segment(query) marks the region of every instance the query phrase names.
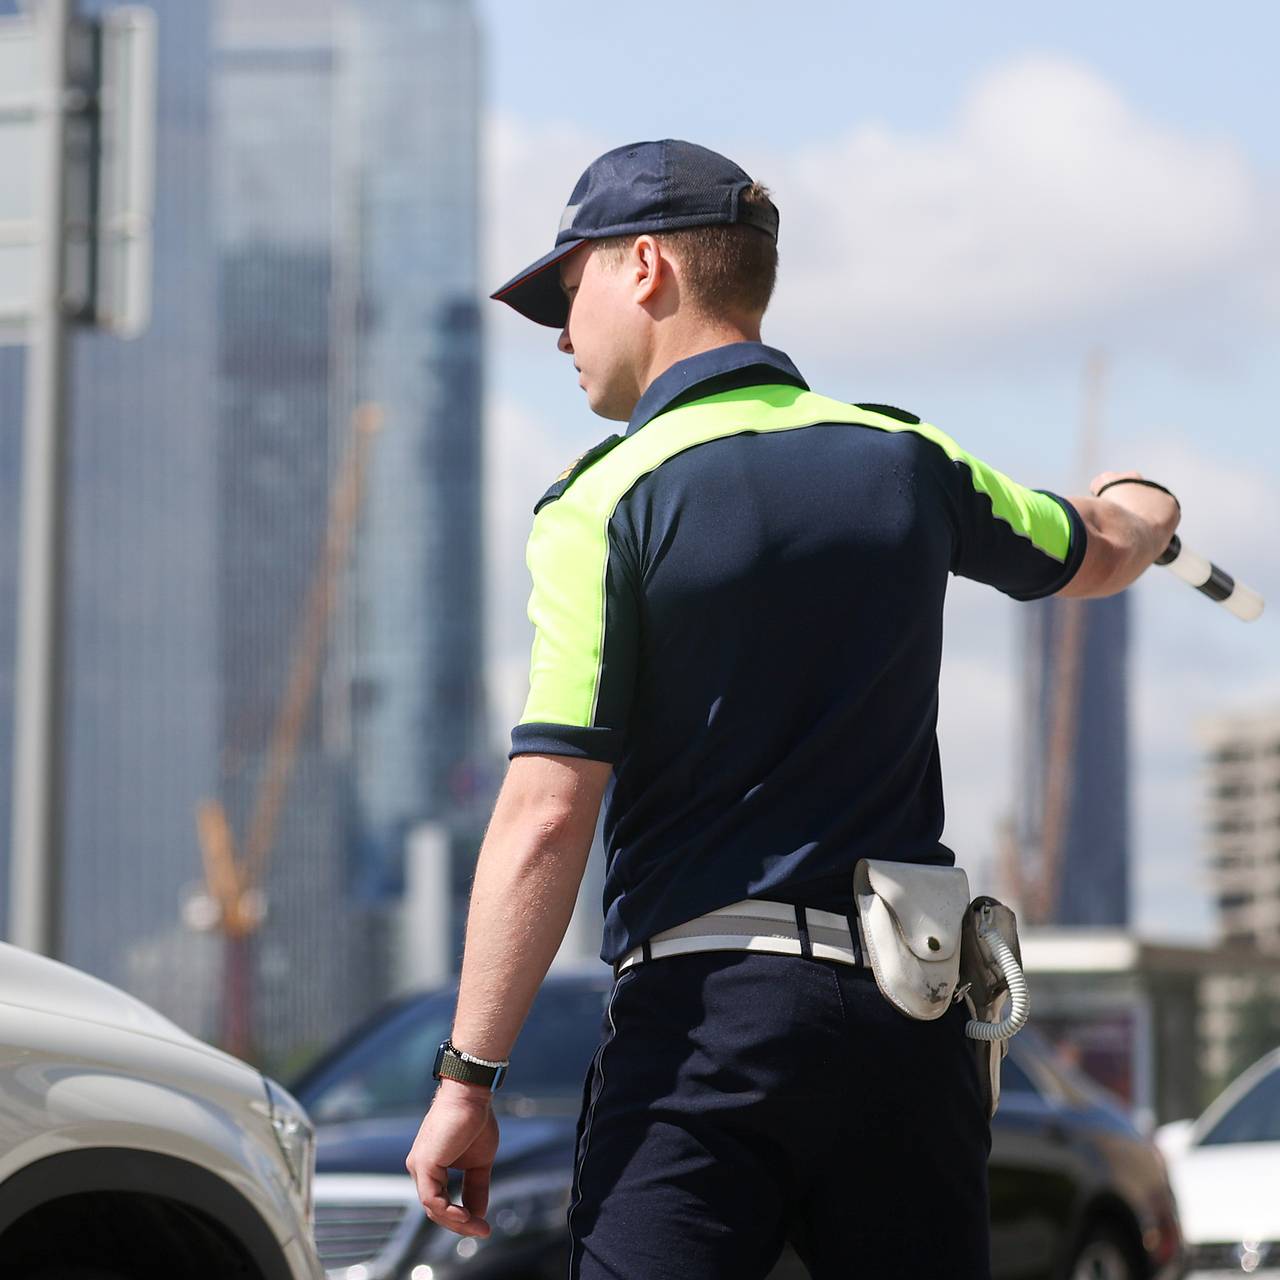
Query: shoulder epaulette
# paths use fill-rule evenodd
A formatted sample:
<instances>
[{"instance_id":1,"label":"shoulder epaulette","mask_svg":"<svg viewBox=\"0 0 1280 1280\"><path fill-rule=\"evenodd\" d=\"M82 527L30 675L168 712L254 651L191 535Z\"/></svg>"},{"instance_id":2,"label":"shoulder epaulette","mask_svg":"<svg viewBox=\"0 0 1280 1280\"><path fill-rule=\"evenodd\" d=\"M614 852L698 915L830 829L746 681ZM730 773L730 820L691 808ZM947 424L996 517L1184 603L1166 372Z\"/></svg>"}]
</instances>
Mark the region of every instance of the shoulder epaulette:
<instances>
[{"instance_id":1,"label":"shoulder epaulette","mask_svg":"<svg viewBox=\"0 0 1280 1280\"><path fill-rule=\"evenodd\" d=\"M613 434L586 451L566 467L535 505L534 515L546 504L559 498L583 472L622 441L624 436Z\"/></svg>"},{"instance_id":2,"label":"shoulder epaulette","mask_svg":"<svg viewBox=\"0 0 1280 1280\"><path fill-rule=\"evenodd\" d=\"M860 409L881 414L911 425L918 425L922 421L919 417L904 410L890 405L871 403L866 403L855 405Z\"/></svg>"}]
</instances>

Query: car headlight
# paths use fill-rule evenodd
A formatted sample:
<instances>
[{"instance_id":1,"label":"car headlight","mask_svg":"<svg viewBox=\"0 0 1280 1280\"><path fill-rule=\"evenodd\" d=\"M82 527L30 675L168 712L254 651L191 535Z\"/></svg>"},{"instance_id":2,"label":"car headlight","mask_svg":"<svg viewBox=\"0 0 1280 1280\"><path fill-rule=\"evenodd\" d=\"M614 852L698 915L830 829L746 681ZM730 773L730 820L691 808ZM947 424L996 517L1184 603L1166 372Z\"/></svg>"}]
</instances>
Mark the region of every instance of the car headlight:
<instances>
[{"instance_id":1,"label":"car headlight","mask_svg":"<svg viewBox=\"0 0 1280 1280\"><path fill-rule=\"evenodd\" d=\"M313 1225L313 1193L315 1150L314 1129L301 1105L280 1086L270 1079L264 1077L269 1109L269 1119L282 1156L293 1183L303 1203L305 1217L309 1230Z\"/></svg>"},{"instance_id":2,"label":"car headlight","mask_svg":"<svg viewBox=\"0 0 1280 1280\"><path fill-rule=\"evenodd\" d=\"M487 1238L461 1236L442 1230L431 1234L422 1253L422 1260L427 1263L439 1263L453 1257L466 1260L479 1253L501 1248L504 1242L517 1243L535 1234L565 1230L571 1188L566 1176L556 1173L494 1181L486 1216L492 1232ZM423 1268L425 1280L429 1268Z\"/></svg>"}]
</instances>

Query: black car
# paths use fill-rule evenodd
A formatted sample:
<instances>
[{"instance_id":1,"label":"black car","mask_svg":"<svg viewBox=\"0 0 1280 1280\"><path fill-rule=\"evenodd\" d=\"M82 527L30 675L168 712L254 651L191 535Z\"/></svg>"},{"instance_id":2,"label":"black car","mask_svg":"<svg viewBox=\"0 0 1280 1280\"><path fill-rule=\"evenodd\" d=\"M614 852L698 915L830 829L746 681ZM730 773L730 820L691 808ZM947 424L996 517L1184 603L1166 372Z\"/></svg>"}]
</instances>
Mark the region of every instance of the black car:
<instances>
[{"instance_id":1,"label":"black car","mask_svg":"<svg viewBox=\"0 0 1280 1280\"><path fill-rule=\"evenodd\" d=\"M349 1280L562 1280L567 1268L566 1228L575 1128L587 1066L597 1046L611 977L604 969L549 977L538 996L513 1054L520 1073L494 1098L502 1134L487 1217L494 1230L486 1240L459 1236L437 1228L424 1217L404 1162L434 1087L429 1074L437 1046L449 1033L457 991L449 989L403 999L385 1008L333 1049L291 1087L318 1127L315 1236L329 1275ZM1182 1274L1181 1243L1174 1205L1162 1159L1105 1094L1059 1064L1031 1030L1015 1038L1004 1067L1002 1101L994 1123L990 1167L993 1273L997 1280L1165 1280ZM797 1257L787 1249L769 1280L799 1280L807 1274Z\"/></svg>"}]
</instances>

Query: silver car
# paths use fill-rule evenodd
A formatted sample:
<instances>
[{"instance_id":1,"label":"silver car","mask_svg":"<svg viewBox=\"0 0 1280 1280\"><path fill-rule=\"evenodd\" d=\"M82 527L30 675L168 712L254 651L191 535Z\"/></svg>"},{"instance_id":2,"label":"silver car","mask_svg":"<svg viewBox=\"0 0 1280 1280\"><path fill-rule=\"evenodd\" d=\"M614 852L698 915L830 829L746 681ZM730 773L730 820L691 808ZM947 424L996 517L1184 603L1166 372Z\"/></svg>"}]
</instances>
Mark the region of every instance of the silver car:
<instances>
[{"instance_id":1,"label":"silver car","mask_svg":"<svg viewBox=\"0 0 1280 1280\"><path fill-rule=\"evenodd\" d=\"M183 1280L317 1280L324 1275L311 1242L314 1133L303 1110L287 1092L252 1068L187 1034L143 1003L80 971L0 943L0 1275L7 1280L145 1280L182 1276Z\"/></svg>"}]
</instances>

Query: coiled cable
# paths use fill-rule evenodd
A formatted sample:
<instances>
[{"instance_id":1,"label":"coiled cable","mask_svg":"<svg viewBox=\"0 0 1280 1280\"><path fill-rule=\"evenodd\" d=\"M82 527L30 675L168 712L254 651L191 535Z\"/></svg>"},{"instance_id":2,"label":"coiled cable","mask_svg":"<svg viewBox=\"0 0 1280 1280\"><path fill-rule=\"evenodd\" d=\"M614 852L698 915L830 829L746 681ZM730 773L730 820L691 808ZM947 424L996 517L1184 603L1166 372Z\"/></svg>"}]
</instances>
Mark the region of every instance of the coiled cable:
<instances>
[{"instance_id":1,"label":"coiled cable","mask_svg":"<svg viewBox=\"0 0 1280 1280\"><path fill-rule=\"evenodd\" d=\"M1007 984L1010 996L1010 1011L1000 1022L987 1022L972 1018L966 1023L965 1033L969 1038L982 1041L1000 1041L1009 1039L1025 1025L1030 1012L1029 990L1025 976L1009 945L994 927L979 928L979 936L989 949Z\"/></svg>"}]
</instances>

